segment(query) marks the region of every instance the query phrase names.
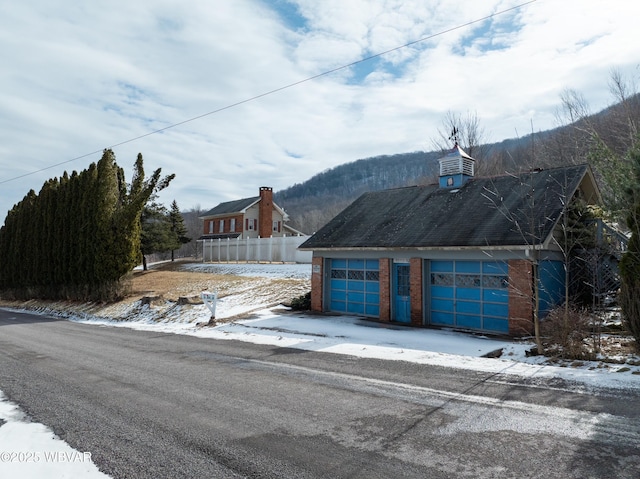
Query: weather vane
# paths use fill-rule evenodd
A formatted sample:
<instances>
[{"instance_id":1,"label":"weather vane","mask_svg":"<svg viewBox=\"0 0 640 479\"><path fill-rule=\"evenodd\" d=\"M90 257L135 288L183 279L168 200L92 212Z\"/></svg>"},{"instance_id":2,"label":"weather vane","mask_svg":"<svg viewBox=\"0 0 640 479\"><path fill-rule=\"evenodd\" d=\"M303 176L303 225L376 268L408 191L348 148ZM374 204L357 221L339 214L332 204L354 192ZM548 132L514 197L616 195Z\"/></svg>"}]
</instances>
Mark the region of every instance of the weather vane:
<instances>
[{"instance_id":1,"label":"weather vane","mask_svg":"<svg viewBox=\"0 0 640 479\"><path fill-rule=\"evenodd\" d=\"M459 136L459 131L457 127L455 126L454 126L450 136L449 139L449 140L454 141L454 147L458 146Z\"/></svg>"}]
</instances>

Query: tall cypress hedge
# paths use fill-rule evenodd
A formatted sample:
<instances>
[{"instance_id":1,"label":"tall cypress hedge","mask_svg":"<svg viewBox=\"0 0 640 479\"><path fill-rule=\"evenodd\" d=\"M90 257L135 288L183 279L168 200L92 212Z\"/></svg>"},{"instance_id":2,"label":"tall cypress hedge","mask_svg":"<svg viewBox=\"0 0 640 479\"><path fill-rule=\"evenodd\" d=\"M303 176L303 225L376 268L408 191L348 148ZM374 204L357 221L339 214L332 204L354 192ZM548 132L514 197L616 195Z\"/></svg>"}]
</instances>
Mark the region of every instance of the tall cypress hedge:
<instances>
[{"instance_id":1,"label":"tall cypress hedge","mask_svg":"<svg viewBox=\"0 0 640 479\"><path fill-rule=\"evenodd\" d=\"M80 173L64 174L61 178L48 180L37 195L33 190L9 211L0 232L0 292L3 296L24 299L34 298L108 301L121 297L125 278L140 261L140 215L149 197L155 192L167 186L174 175L161 179L161 170L157 169L149 179L145 179L142 154L137 155L131 185L127 185L123 170L117 165L113 151L105 150L101 159Z\"/></svg>"}]
</instances>

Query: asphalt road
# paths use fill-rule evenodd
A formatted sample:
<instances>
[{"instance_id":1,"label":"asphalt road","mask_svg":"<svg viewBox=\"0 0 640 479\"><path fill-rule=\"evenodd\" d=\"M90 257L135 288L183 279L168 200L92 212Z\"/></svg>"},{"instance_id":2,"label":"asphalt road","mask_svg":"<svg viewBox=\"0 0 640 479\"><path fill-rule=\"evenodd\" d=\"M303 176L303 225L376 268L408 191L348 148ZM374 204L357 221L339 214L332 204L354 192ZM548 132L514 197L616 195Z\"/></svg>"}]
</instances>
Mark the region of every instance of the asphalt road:
<instances>
[{"instance_id":1,"label":"asphalt road","mask_svg":"<svg viewBox=\"0 0 640 479\"><path fill-rule=\"evenodd\" d=\"M115 478L443 478L640 478L640 398L628 392L584 389L562 381L526 381L508 376L251 344L87 325L0 310L0 389L35 420L46 425L78 451L90 451L99 469Z\"/></svg>"}]
</instances>

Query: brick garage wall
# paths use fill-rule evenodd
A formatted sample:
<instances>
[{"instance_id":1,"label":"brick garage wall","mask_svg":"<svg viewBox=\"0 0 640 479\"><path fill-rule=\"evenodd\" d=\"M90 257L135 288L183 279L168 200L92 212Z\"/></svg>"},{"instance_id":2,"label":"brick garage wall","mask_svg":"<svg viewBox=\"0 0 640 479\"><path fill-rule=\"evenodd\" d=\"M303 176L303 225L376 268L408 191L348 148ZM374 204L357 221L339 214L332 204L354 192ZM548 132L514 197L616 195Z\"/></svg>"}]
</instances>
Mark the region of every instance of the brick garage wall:
<instances>
[{"instance_id":1,"label":"brick garage wall","mask_svg":"<svg viewBox=\"0 0 640 479\"><path fill-rule=\"evenodd\" d=\"M391 260L388 258L383 258L379 260L379 273L380 305L380 315L379 319L382 321L390 321L391 315L391 297L390 299L391 291Z\"/></svg>"},{"instance_id":2,"label":"brick garage wall","mask_svg":"<svg viewBox=\"0 0 640 479\"><path fill-rule=\"evenodd\" d=\"M423 260L420 258L410 258L410 290L411 312L411 324L415 326L421 326L423 323Z\"/></svg>"},{"instance_id":3,"label":"brick garage wall","mask_svg":"<svg viewBox=\"0 0 640 479\"><path fill-rule=\"evenodd\" d=\"M509 334L512 336L517 336L533 334L533 290L532 263L527 260L511 260L508 262L509 276Z\"/></svg>"},{"instance_id":4,"label":"brick garage wall","mask_svg":"<svg viewBox=\"0 0 640 479\"><path fill-rule=\"evenodd\" d=\"M323 273L324 257L314 257L312 259L311 293L311 310L319 312L323 311L323 279L324 271Z\"/></svg>"}]
</instances>

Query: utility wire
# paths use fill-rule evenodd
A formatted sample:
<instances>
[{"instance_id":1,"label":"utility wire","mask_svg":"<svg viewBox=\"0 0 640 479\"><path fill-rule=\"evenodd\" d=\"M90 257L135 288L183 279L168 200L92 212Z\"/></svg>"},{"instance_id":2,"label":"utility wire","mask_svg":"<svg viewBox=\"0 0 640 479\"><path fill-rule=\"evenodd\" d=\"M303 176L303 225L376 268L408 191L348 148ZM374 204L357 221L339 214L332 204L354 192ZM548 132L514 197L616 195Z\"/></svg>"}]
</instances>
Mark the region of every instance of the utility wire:
<instances>
[{"instance_id":1,"label":"utility wire","mask_svg":"<svg viewBox=\"0 0 640 479\"><path fill-rule=\"evenodd\" d=\"M109 146L105 149L112 149L147 137L221 112L256 100L282 91L313 80L326 76L353 66L385 55L434 38L469 26L521 8L525 6L536 2L538 0L530 0L523 3L465 23L447 29L390 49L326 71L286 85L222 107L162 128L155 130L149 132ZM27 173L4 180L0 181L0 184L9 182L88 157L102 152L104 150L100 149Z\"/></svg>"}]
</instances>

